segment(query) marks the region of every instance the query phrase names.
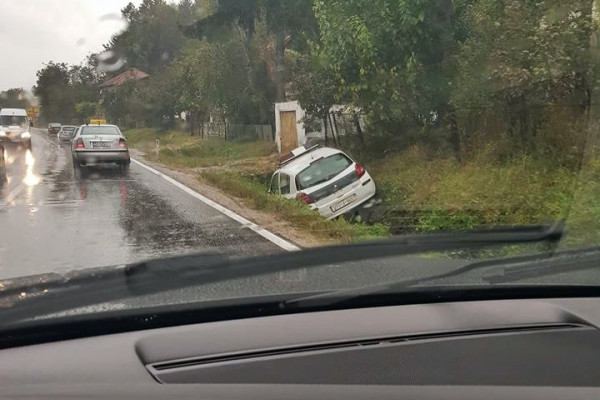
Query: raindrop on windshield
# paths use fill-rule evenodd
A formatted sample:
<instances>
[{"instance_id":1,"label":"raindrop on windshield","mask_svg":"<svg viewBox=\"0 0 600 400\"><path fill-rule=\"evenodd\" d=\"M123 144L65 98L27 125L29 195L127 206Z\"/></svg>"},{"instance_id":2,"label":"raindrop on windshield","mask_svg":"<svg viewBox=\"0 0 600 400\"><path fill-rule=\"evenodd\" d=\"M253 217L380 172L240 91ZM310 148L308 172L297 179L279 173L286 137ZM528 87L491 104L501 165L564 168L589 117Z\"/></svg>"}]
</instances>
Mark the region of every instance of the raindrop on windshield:
<instances>
[{"instance_id":1,"label":"raindrop on windshield","mask_svg":"<svg viewBox=\"0 0 600 400\"><path fill-rule=\"evenodd\" d=\"M97 61L98 62L97 69L102 72L113 72L122 68L125 64L126 60L115 53L113 51L107 50L96 55ZM117 13L111 13L100 16L99 21L104 24L111 24L112 31L114 31L114 36L117 36L126 30L128 26L127 20ZM85 40L86 39L82 38L78 41Z\"/></svg>"},{"instance_id":2,"label":"raindrop on windshield","mask_svg":"<svg viewBox=\"0 0 600 400\"><path fill-rule=\"evenodd\" d=\"M98 63L98 69L103 72L111 72L116 71L120 69L124 66L126 62L123 58L119 57L111 50L107 50L97 55L96 56Z\"/></svg>"}]
</instances>

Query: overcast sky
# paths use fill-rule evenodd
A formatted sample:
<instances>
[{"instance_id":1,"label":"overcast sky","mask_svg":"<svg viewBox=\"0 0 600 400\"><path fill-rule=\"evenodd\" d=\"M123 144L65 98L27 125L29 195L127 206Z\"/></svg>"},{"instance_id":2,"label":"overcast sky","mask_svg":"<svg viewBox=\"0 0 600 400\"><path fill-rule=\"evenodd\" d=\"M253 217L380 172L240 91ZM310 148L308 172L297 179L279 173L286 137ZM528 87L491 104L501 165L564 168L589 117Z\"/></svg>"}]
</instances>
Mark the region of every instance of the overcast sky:
<instances>
[{"instance_id":1,"label":"overcast sky","mask_svg":"<svg viewBox=\"0 0 600 400\"><path fill-rule=\"evenodd\" d=\"M120 15L120 10L130 2L139 5L142 0L0 0L0 91L20 86L29 91L36 81L36 72L46 63L50 61L77 64L84 60L87 54L94 53L102 50L102 44L107 43L113 35L125 27L123 22L115 19L105 18L101 21L101 17L109 14Z\"/></svg>"}]
</instances>

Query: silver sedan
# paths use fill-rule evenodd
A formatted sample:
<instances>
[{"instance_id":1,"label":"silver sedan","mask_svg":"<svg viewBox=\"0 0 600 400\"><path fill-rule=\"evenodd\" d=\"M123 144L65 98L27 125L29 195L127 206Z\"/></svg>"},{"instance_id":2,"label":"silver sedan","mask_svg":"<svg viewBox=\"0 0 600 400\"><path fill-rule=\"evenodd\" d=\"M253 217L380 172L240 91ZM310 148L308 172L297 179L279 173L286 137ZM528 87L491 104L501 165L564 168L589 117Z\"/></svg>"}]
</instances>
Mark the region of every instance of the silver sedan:
<instances>
[{"instance_id":1,"label":"silver sedan","mask_svg":"<svg viewBox=\"0 0 600 400\"><path fill-rule=\"evenodd\" d=\"M79 127L72 141L72 152L74 169L79 170L83 167L100 164L114 163L120 166L122 170L127 170L130 164L130 156L125 138L117 126L113 125L84 125Z\"/></svg>"},{"instance_id":2,"label":"silver sedan","mask_svg":"<svg viewBox=\"0 0 600 400\"><path fill-rule=\"evenodd\" d=\"M68 125L63 125L58 133L58 137L60 141L70 141L72 138L77 128L76 126Z\"/></svg>"}]
</instances>

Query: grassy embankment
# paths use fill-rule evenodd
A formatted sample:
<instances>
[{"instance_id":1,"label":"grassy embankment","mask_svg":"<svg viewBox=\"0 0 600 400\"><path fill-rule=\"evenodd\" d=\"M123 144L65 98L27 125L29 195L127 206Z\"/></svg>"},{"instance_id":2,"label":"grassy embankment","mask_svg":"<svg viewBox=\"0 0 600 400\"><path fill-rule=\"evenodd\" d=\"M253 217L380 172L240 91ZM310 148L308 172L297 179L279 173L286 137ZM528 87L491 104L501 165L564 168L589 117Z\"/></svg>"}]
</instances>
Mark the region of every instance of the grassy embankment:
<instances>
[{"instance_id":1,"label":"grassy embankment","mask_svg":"<svg viewBox=\"0 0 600 400\"><path fill-rule=\"evenodd\" d=\"M566 218L568 233L565 244L576 245L600 243L600 161L588 161L579 172L558 166L554 161L524 157L517 158L501 163L477 160L460 164L453 159L429 159L414 151L370 163L368 167L378 184L385 207L385 213L378 218L394 232L399 231L428 232L440 230L465 230L483 226L532 224L543 223Z\"/></svg>"},{"instance_id":2,"label":"grassy embankment","mask_svg":"<svg viewBox=\"0 0 600 400\"><path fill-rule=\"evenodd\" d=\"M158 157L155 152L156 131L147 129L138 129L125 132L130 146L146 153L146 158L151 161L158 161L172 167L199 168L199 178L231 195L241 198L247 207L266 212L288 222L297 229L327 241L342 242L370 239L388 235L388 229L382 225L351 224L343 220L328 221L297 201L290 201L267 193L268 180L276 168L277 159L275 144L268 142L253 142L247 143L227 142L216 139L201 140L176 132L160 133L160 153Z\"/></svg>"},{"instance_id":3,"label":"grassy embankment","mask_svg":"<svg viewBox=\"0 0 600 400\"><path fill-rule=\"evenodd\" d=\"M131 145L147 152L150 160L159 161L174 167L227 167L203 169L200 173L202 179L230 194L242 198L248 207L265 211L290 222L293 226L322 238L344 242L361 239L384 236L390 232L429 232L439 230L465 230L484 225L501 225L532 224L567 217L569 232L567 242L571 244L596 244L600 242L600 161L588 162L580 173L558 166L550 160L540 160L529 157L522 157L499 163L481 159L459 164L451 158L429 158L415 150L366 163L378 186L378 192L383 201L374 218L382 223L373 226L350 224L344 221L327 221L297 202L288 201L266 193L267 177L275 168L274 146L270 143L235 143L216 140L200 140L175 132L160 133L161 143L160 161L153 153L155 133L149 130L135 130L127 132Z\"/></svg>"}]
</instances>

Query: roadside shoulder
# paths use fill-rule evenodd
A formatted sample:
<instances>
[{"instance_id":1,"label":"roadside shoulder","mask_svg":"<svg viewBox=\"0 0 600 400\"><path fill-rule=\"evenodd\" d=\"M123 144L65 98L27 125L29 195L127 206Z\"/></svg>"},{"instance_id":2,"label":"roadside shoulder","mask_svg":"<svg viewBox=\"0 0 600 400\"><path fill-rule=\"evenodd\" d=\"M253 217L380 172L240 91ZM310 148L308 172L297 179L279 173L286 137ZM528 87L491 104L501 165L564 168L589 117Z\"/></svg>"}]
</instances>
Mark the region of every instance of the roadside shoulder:
<instances>
[{"instance_id":1,"label":"roadside shoulder","mask_svg":"<svg viewBox=\"0 0 600 400\"><path fill-rule=\"evenodd\" d=\"M249 208L244 205L242 199L226 194L219 189L208 184L198 173L181 168L168 167L161 163L149 161L145 158L143 153L135 149L130 149L132 156L137 160L176 180L209 199L238 214L243 217L285 239L294 243L303 248L316 247L334 243L321 240L304 232L299 232L289 223L279 219L270 214Z\"/></svg>"}]
</instances>

